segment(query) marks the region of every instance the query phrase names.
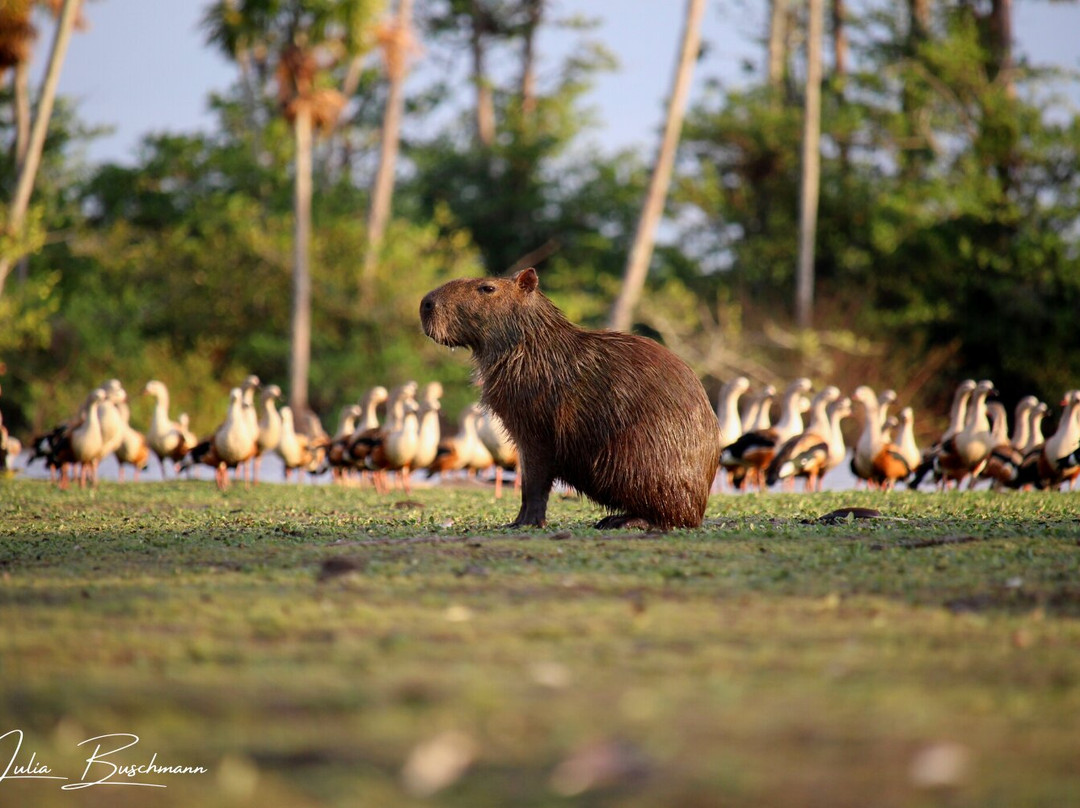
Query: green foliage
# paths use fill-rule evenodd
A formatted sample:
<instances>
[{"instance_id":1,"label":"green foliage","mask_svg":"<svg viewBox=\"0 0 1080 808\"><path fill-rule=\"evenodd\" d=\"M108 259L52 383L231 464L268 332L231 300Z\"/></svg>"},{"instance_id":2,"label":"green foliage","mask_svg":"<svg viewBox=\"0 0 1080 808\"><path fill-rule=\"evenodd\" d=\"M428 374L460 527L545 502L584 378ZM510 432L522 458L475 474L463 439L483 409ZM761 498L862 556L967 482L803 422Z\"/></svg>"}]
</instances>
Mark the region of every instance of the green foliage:
<instances>
[{"instance_id":1,"label":"green foliage","mask_svg":"<svg viewBox=\"0 0 1080 808\"><path fill-rule=\"evenodd\" d=\"M819 329L852 331L888 348L889 360L870 369L861 361L833 357L874 384L893 385L910 377L912 368L950 348L951 360L925 394L941 400L958 376L992 377L1009 400L1033 392L1054 401L1080 377L1080 358L1068 349L1073 307L1080 294L1080 262L1074 225L1080 213L1078 119L1064 108L1047 109L1034 72L1016 72L1027 92L1013 93L991 44L990 21L960 4L943 4L932 28L923 38L908 41L906 14L899 6L875 8L854 23L857 72L826 87L823 128L825 138L815 266ZM727 291L743 304L749 328L765 330L769 321L788 321L796 254L801 108L753 87L706 98L689 116L683 146L685 169L673 198L676 210L692 224L683 229L683 242L699 265L714 271L695 287L709 299ZM768 364L782 363L785 345L776 345Z\"/></svg>"},{"instance_id":2,"label":"green foliage","mask_svg":"<svg viewBox=\"0 0 1080 808\"><path fill-rule=\"evenodd\" d=\"M906 5L876 2L851 10L852 73L827 79L824 95L824 155L816 254L817 330L807 334L790 327L796 249L802 110L795 84L774 92L752 77L740 88L712 84L686 119L664 241L657 249L638 326L684 354L711 385L742 371L758 381L778 381L801 372L848 387L860 382L917 388L923 402L941 403L959 376L992 377L1009 400L1029 391L1054 402L1080 379L1073 312L1080 302L1080 120L1053 92L1071 88L1075 77L1021 65L1005 72L986 6L954 0L939 4L925 33L911 28ZM178 408L190 411L200 431L220 419L222 392L250 371L279 384L286 376L292 264L292 132L280 113L274 70L280 49L298 31L327 45L315 86L340 83L351 56L365 52L381 4L248 0L210 4L204 22L208 41L242 65L236 86L210 100L217 122L208 134L147 136L132 165L84 169L77 150L92 135L61 100L53 117L31 223L23 234L0 236L0 251L31 254L27 282L10 281L0 307L5 422L20 432L45 427L70 414L88 389L115 375L135 389L152 376L171 383ZM312 402L325 418L373 384L438 378L447 383L448 414L473 397L467 360L428 342L417 327L418 297L450 276L504 272L526 255L539 265L543 287L574 321L601 326L618 287L648 175L642 154L598 154L584 145L594 120L585 99L597 72L614 68L614 57L581 38L560 65L542 64L532 109L519 86L529 39L554 26L587 30L588 22L552 17L553 5L523 0L445 1L416 7L431 62L459 65L474 33L486 49L496 120L496 140L487 148L469 138L471 88L454 74L408 91L402 171L372 307L358 308L357 279L384 89L375 60L369 60L337 130L316 145L313 259L314 311ZM444 122L434 130L409 127L408 117ZM0 187L11 190L11 164L2 162ZM10 140L10 121L0 117L0 131Z\"/></svg>"}]
</instances>

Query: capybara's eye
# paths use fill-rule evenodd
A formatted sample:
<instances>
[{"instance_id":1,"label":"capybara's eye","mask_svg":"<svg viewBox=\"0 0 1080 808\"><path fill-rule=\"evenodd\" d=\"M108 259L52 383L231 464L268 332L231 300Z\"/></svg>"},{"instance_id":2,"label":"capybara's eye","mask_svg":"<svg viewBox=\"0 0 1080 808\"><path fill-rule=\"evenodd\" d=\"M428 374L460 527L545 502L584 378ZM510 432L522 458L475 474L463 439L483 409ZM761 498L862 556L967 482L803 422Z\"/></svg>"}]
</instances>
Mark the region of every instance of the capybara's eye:
<instances>
[{"instance_id":1,"label":"capybara's eye","mask_svg":"<svg viewBox=\"0 0 1080 808\"><path fill-rule=\"evenodd\" d=\"M478 287L478 291L484 294L491 294L495 292L496 288L494 284L486 283L488 284L483 284Z\"/></svg>"}]
</instances>

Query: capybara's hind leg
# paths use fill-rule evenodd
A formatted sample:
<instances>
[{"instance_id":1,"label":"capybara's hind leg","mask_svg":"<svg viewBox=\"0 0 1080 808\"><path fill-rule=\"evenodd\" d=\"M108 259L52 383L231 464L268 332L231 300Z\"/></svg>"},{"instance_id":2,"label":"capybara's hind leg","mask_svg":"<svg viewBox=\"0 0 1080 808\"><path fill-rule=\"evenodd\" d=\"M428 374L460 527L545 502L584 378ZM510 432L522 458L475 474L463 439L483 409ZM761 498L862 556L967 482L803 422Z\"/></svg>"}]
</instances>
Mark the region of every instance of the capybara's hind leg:
<instances>
[{"instance_id":1,"label":"capybara's hind leg","mask_svg":"<svg viewBox=\"0 0 1080 808\"><path fill-rule=\"evenodd\" d=\"M602 519L596 523L595 528L600 530L623 529L633 529L650 530L657 529L655 525L644 518L627 514L613 514Z\"/></svg>"}]
</instances>

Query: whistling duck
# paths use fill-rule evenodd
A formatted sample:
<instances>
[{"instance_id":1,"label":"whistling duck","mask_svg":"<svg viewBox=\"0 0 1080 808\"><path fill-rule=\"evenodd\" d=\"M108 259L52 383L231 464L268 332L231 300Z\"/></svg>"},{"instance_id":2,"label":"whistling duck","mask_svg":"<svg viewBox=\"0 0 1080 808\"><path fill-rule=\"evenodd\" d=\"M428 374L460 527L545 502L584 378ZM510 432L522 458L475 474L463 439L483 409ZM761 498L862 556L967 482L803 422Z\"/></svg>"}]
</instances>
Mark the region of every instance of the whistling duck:
<instances>
[{"instance_id":1,"label":"whistling duck","mask_svg":"<svg viewBox=\"0 0 1080 808\"><path fill-rule=\"evenodd\" d=\"M443 387L438 381L427 383L421 393L418 414L418 431L417 444L412 463L412 468L425 468L435 459L441 437L440 418L441 408L440 399L443 394Z\"/></svg>"},{"instance_id":2,"label":"whistling duck","mask_svg":"<svg viewBox=\"0 0 1080 808\"><path fill-rule=\"evenodd\" d=\"M927 473L933 472L940 488L946 488L951 480L959 481L966 473L963 462L956 453L951 439L965 426L969 398L976 387L976 381L966 378L957 387L952 400L948 427L939 439L923 453L922 459L908 487L915 489Z\"/></svg>"},{"instance_id":3,"label":"whistling duck","mask_svg":"<svg viewBox=\"0 0 1080 808\"><path fill-rule=\"evenodd\" d=\"M803 424L801 413L806 411L807 405L805 398L812 386L809 379L802 377L791 382L785 390L782 398L780 416L772 428L777 433L778 445L803 431Z\"/></svg>"},{"instance_id":4,"label":"whistling duck","mask_svg":"<svg viewBox=\"0 0 1080 808\"><path fill-rule=\"evenodd\" d=\"M986 405L988 416L990 423L990 432L995 445L1001 445L1011 442L1008 426L1007 412L1004 404L999 401L988 401Z\"/></svg>"},{"instance_id":5,"label":"whistling duck","mask_svg":"<svg viewBox=\"0 0 1080 808\"><path fill-rule=\"evenodd\" d=\"M105 393L105 398L98 406L100 411L99 415L102 438L102 459L118 450L124 438L124 423L117 404L125 395L120 381L116 379L111 379L101 386Z\"/></svg>"},{"instance_id":6,"label":"whistling duck","mask_svg":"<svg viewBox=\"0 0 1080 808\"><path fill-rule=\"evenodd\" d=\"M390 396L387 419L379 439L373 446L366 459L367 467L374 471L398 471L403 489L407 493L411 493L410 476L419 437L419 428L415 398L416 383L410 383L395 395Z\"/></svg>"},{"instance_id":7,"label":"whistling duck","mask_svg":"<svg viewBox=\"0 0 1080 808\"><path fill-rule=\"evenodd\" d=\"M1022 447L1018 447L1026 455L1037 448L1041 449L1045 439L1043 434L1042 423L1049 411L1048 405L1044 402L1039 401L1030 409L1028 418L1029 422L1027 443Z\"/></svg>"},{"instance_id":8,"label":"whistling duck","mask_svg":"<svg viewBox=\"0 0 1080 808\"><path fill-rule=\"evenodd\" d=\"M516 444L511 438L499 416L489 409L484 408L477 423L477 436L492 457L495 465L495 497L500 498L502 494L503 470L515 471L515 490L520 490L520 481L519 456Z\"/></svg>"},{"instance_id":9,"label":"whistling duck","mask_svg":"<svg viewBox=\"0 0 1080 808\"><path fill-rule=\"evenodd\" d=\"M361 420L357 423L356 429L361 431L369 429L377 429L379 425L376 407L388 401L389 394L386 388L382 386L374 386L364 395L360 401L362 412Z\"/></svg>"},{"instance_id":10,"label":"whistling duck","mask_svg":"<svg viewBox=\"0 0 1080 808\"><path fill-rule=\"evenodd\" d=\"M1011 441L997 443L988 456L980 475L981 478L990 479L992 489L999 490L1003 486L1013 488L1019 487L1025 483L1020 476L1024 474L1024 454L1013 445ZM1037 471L1037 457L1033 466ZM1029 482L1035 481L1033 477Z\"/></svg>"},{"instance_id":11,"label":"whistling duck","mask_svg":"<svg viewBox=\"0 0 1080 808\"><path fill-rule=\"evenodd\" d=\"M1015 489L1021 488L1027 490L1040 483L1041 478L1042 454L1044 439L1042 431L1042 422L1050 409L1045 403L1036 400L1033 406L1028 409L1027 415L1028 425L1026 442L1019 448L1018 453L1021 459L1015 474L1008 470L996 476L1002 484Z\"/></svg>"},{"instance_id":12,"label":"whistling duck","mask_svg":"<svg viewBox=\"0 0 1080 808\"><path fill-rule=\"evenodd\" d=\"M363 413L362 409L358 404L344 406L340 412L337 430L327 446L326 458L331 470L332 478L336 483L342 483L352 467L346 456L346 449L347 443L356 431L356 426Z\"/></svg>"},{"instance_id":13,"label":"whistling duck","mask_svg":"<svg viewBox=\"0 0 1080 808\"><path fill-rule=\"evenodd\" d=\"M281 425L280 438L275 449L282 459L285 467L285 480L290 481L292 470L298 470L297 479L300 480L301 473L305 471L313 471L318 464L317 455L313 452L310 440L306 434L296 431L293 412L287 405L280 408Z\"/></svg>"},{"instance_id":14,"label":"whistling duck","mask_svg":"<svg viewBox=\"0 0 1080 808\"><path fill-rule=\"evenodd\" d=\"M722 446L730 445L741 436L743 431L739 411L739 400L749 388L749 380L744 376L738 376L727 382L722 386L718 395L716 412L719 426Z\"/></svg>"},{"instance_id":15,"label":"whistling duck","mask_svg":"<svg viewBox=\"0 0 1080 808\"><path fill-rule=\"evenodd\" d=\"M1069 482L1070 490L1078 477L1080 477L1080 390L1069 391L1066 397L1071 397L1074 410L1073 421L1076 436L1073 441L1075 445L1071 453L1059 459L1058 464L1058 469L1064 480Z\"/></svg>"},{"instance_id":16,"label":"whistling duck","mask_svg":"<svg viewBox=\"0 0 1080 808\"><path fill-rule=\"evenodd\" d=\"M955 481L958 487L964 479L970 477L969 488L974 487L979 472L989 457L994 441L990 430L986 397L993 389L993 384L986 379L973 386L965 402L965 416L963 426L948 438L944 438L939 450L933 458L933 471L943 487L948 487L949 481ZM964 388L969 386L965 380Z\"/></svg>"},{"instance_id":17,"label":"whistling duck","mask_svg":"<svg viewBox=\"0 0 1080 808\"><path fill-rule=\"evenodd\" d=\"M869 387L860 386L852 396L853 402L863 404L862 398L873 397L873 403L865 405L864 412L865 418L862 431L855 445L851 462L851 468L858 480L869 480L872 473L872 460L882 440L881 432L882 423L879 417L879 402L877 397ZM873 417L873 425L870 422L871 413Z\"/></svg>"},{"instance_id":18,"label":"whistling duck","mask_svg":"<svg viewBox=\"0 0 1080 808\"><path fill-rule=\"evenodd\" d=\"M21 452L22 448L22 444L18 439L11 435L2 422L2 415L0 415L0 471L9 472L14 471L14 464L15 460Z\"/></svg>"},{"instance_id":19,"label":"whistling duck","mask_svg":"<svg viewBox=\"0 0 1080 808\"><path fill-rule=\"evenodd\" d=\"M997 445L997 440L991 431L986 399L989 394L995 392L993 383L988 380L982 380L977 385L969 401L965 427L953 437L956 453L966 468L970 477L969 488L973 487L978 476L986 462L992 449ZM1003 442L1007 442L1007 431L1002 434Z\"/></svg>"},{"instance_id":20,"label":"whistling duck","mask_svg":"<svg viewBox=\"0 0 1080 808\"><path fill-rule=\"evenodd\" d=\"M878 394L879 416L882 427L884 428L889 417L888 409L897 400L897 393L892 389L886 389Z\"/></svg>"},{"instance_id":21,"label":"whistling duck","mask_svg":"<svg viewBox=\"0 0 1080 808\"><path fill-rule=\"evenodd\" d=\"M4 426L2 414L0 412L0 471L7 472L12 472L14 468L14 462L22 450L22 444L18 439L10 435L8 429Z\"/></svg>"},{"instance_id":22,"label":"whistling duck","mask_svg":"<svg viewBox=\"0 0 1080 808\"><path fill-rule=\"evenodd\" d=\"M746 409L743 413L738 437L732 443L736 442L749 432L763 431L771 428L771 403L776 394L775 388L771 385L767 385L760 390L748 396ZM734 453L723 455L723 449L732 444L726 444L722 449L720 467L727 472L728 484L732 489L741 489L745 483L749 469Z\"/></svg>"},{"instance_id":23,"label":"whistling duck","mask_svg":"<svg viewBox=\"0 0 1080 808\"><path fill-rule=\"evenodd\" d=\"M59 425L46 435L35 437L31 461L39 456L45 458L50 470L50 481L55 481L62 491L66 488L74 466L78 463L80 484L84 485L90 471L90 464L94 458L100 455L100 412L97 407L99 394L102 401L105 395L104 389L99 388L89 394L75 415ZM80 433L80 455L86 458L86 463L80 460L72 443L76 431ZM93 424L87 423L93 410Z\"/></svg>"},{"instance_id":24,"label":"whistling duck","mask_svg":"<svg viewBox=\"0 0 1080 808\"><path fill-rule=\"evenodd\" d=\"M255 391L259 388L261 381L257 375L251 374L245 378L240 387L242 395L242 404L244 417L247 419L250 430L254 433L258 428L259 415L255 407Z\"/></svg>"},{"instance_id":25,"label":"whistling duck","mask_svg":"<svg viewBox=\"0 0 1080 808\"><path fill-rule=\"evenodd\" d=\"M811 401L809 418L806 430L790 438L780 445L766 471L766 484L771 486L782 479L806 478L806 491L818 490L821 476L827 466L832 429L827 409L830 404L840 398L840 390L831 384L819 392Z\"/></svg>"},{"instance_id":26,"label":"whistling duck","mask_svg":"<svg viewBox=\"0 0 1080 808\"><path fill-rule=\"evenodd\" d=\"M92 485L96 486L98 481L98 464L105 455L101 419L108 392L101 387L92 392L85 406L85 415L81 422L70 430L68 435L73 458L77 462L81 464L79 486L85 488L88 477ZM66 479L62 477L60 487L66 487Z\"/></svg>"},{"instance_id":27,"label":"whistling duck","mask_svg":"<svg viewBox=\"0 0 1080 808\"><path fill-rule=\"evenodd\" d=\"M2 411L0 411L0 469L5 470L9 468L8 451L9 433L3 422L3 418Z\"/></svg>"},{"instance_id":28,"label":"whistling duck","mask_svg":"<svg viewBox=\"0 0 1080 808\"><path fill-rule=\"evenodd\" d=\"M257 425L253 426L250 416L244 409L243 392L240 388L232 388L226 418L214 433L212 443L216 460L216 480L219 490L225 490L228 486L227 468L239 469L253 457L256 451Z\"/></svg>"},{"instance_id":29,"label":"whistling duck","mask_svg":"<svg viewBox=\"0 0 1080 808\"><path fill-rule=\"evenodd\" d=\"M158 458L162 471L162 479L166 477L166 458L170 459L175 473L179 463L187 452L197 444L198 440L187 441L183 430L178 422L172 421L168 414L169 406L169 393L165 384L157 380L151 380L146 383L143 393L155 398L155 407L146 436L149 446Z\"/></svg>"},{"instance_id":30,"label":"whistling duck","mask_svg":"<svg viewBox=\"0 0 1080 808\"><path fill-rule=\"evenodd\" d=\"M863 406L865 418L863 431L857 444L851 466L857 475L871 484L876 484L887 490L893 488L896 482L909 476L912 470L899 447L895 444L884 441L881 431L881 423L878 398L868 386L860 386L854 391L853 400Z\"/></svg>"},{"instance_id":31,"label":"whistling duck","mask_svg":"<svg viewBox=\"0 0 1080 808\"><path fill-rule=\"evenodd\" d=\"M718 395L716 411L718 422L721 449L737 440L743 433L743 425L739 409L739 400L749 388L749 380L744 376L738 376L727 382L722 386ZM725 471L718 468L717 483L721 483L726 479L730 485L733 472L729 469Z\"/></svg>"},{"instance_id":32,"label":"whistling duck","mask_svg":"<svg viewBox=\"0 0 1080 808\"><path fill-rule=\"evenodd\" d=\"M765 472L775 455L778 448L786 441L802 432L801 410L804 398L811 386L809 379L799 377L786 388L782 399L780 416L776 423L770 428L746 432L738 439L722 449L720 462L726 469L735 466L744 466L761 491L764 487Z\"/></svg>"},{"instance_id":33,"label":"whistling duck","mask_svg":"<svg viewBox=\"0 0 1080 808\"><path fill-rule=\"evenodd\" d=\"M35 436L32 441L30 455L27 461L27 467L38 459L44 459L50 475L50 482L58 482L62 488L66 486L66 479L67 471L71 464L76 462L70 445L70 433L75 424L66 422L53 428L50 432ZM85 418L85 404L81 416Z\"/></svg>"},{"instance_id":34,"label":"whistling duck","mask_svg":"<svg viewBox=\"0 0 1080 808\"><path fill-rule=\"evenodd\" d=\"M913 409L909 406L901 409L898 415L898 424L895 434L894 442L910 468L915 469L921 461L921 452L916 442L914 434L914 416Z\"/></svg>"},{"instance_id":35,"label":"whistling duck","mask_svg":"<svg viewBox=\"0 0 1080 808\"><path fill-rule=\"evenodd\" d=\"M896 443L898 435L899 419L896 415L890 415L884 419L881 430L883 438L888 442Z\"/></svg>"},{"instance_id":36,"label":"whistling duck","mask_svg":"<svg viewBox=\"0 0 1080 808\"><path fill-rule=\"evenodd\" d=\"M841 396L827 407L830 430L828 455L823 473L839 466L844 460L847 454L847 448L841 426L841 422L846 418L851 416L853 410L851 399L845 396Z\"/></svg>"},{"instance_id":37,"label":"whistling duck","mask_svg":"<svg viewBox=\"0 0 1080 808\"><path fill-rule=\"evenodd\" d=\"M991 488L997 490L1014 482L1018 475L1023 461L1023 454L1014 447L1008 429L1006 409L1000 401L987 402L986 406L991 425L991 432L993 445L981 469L972 479L988 479L992 481ZM1017 413L1026 423L1026 410L1018 406ZM1014 436L1026 432L1026 426L1021 430L1014 427Z\"/></svg>"},{"instance_id":38,"label":"whistling duck","mask_svg":"<svg viewBox=\"0 0 1080 808\"><path fill-rule=\"evenodd\" d=\"M496 465L493 454L481 438L479 432L484 411L480 403L475 403L468 409L475 439L472 445L472 452L466 465L466 469L470 475L476 475L489 469Z\"/></svg>"},{"instance_id":39,"label":"whistling duck","mask_svg":"<svg viewBox=\"0 0 1080 808\"><path fill-rule=\"evenodd\" d=\"M281 417L274 403L282 397L281 388L275 384L265 385L260 391L256 427L256 452L253 460L252 475L252 481L256 483L261 466L262 456L266 452L275 450L280 439L282 426ZM245 413L248 412L245 405Z\"/></svg>"},{"instance_id":40,"label":"whistling duck","mask_svg":"<svg viewBox=\"0 0 1080 808\"><path fill-rule=\"evenodd\" d=\"M262 382L257 375L249 374L240 385L243 415L246 421L250 434L256 436L256 453L250 458L250 466L246 463L237 465L235 473L238 480L242 475L245 479L254 482L256 458L258 454L257 447L257 437L259 429L259 414L255 404L255 393Z\"/></svg>"},{"instance_id":41,"label":"whistling duck","mask_svg":"<svg viewBox=\"0 0 1080 808\"><path fill-rule=\"evenodd\" d=\"M474 416L474 405L470 405L463 410L459 418L458 432L454 435L444 438L440 441L436 457L432 463L427 467L429 476L436 473L442 473L468 469L475 451L475 444L480 441L476 433L476 422Z\"/></svg>"},{"instance_id":42,"label":"whistling duck","mask_svg":"<svg viewBox=\"0 0 1080 808\"><path fill-rule=\"evenodd\" d=\"M370 473L377 489L382 485L376 476L381 472L371 472L366 465L366 458L372 447L379 439L380 427L377 414L377 407L389 400L389 393L384 386L374 386L359 401L363 413L352 436L345 441L344 461L360 471L361 476Z\"/></svg>"},{"instance_id":43,"label":"whistling duck","mask_svg":"<svg viewBox=\"0 0 1080 808\"><path fill-rule=\"evenodd\" d=\"M758 392L749 396L746 410L743 415L740 436L748 432L767 429L771 427L771 404L776 395L776 389L771 385L767 385Z\"/></svg>"},{"instance_id":44,"label":"whistling duck","mask_svg":"<svg viewBox=\"0 0 1080 808\"><path fill-rule=\"evenodd\" d=\"M1022 452L1029 442L1030 436L1030 411L1037 406L1039 400L1034 396L1029 395L1021 398L1015 406L1013 429L1009 441L1013 448Z\"/></svg>"},{"instance_id":45,"label":"whistling duck","mask_svg":"<svg viewBox=\"0 0 1080 808\"><path fill-rule=\"evenodd\" d=\"M183 443L189 446L193 446L198 443L198 439L194 432L190 429L190 421L188 413L184 412L178 414L177 425L181 434Z\"/></svg>"},{"instance_id":46,"label":"whistling duck","mask_svg":"<svg viewBox=\"0 0 1080 808\"><path fill-rule=\"evenodd\" d=\"M1063 411L1054 434L1047 438L1043 446L1039 461L1040 487L1060 488L1061 484L1067 481L1071 489L1076 479L1080 474L1080 468L1072 462L1080 445L1080 390L1067 391L1062 401Z\"/></svg>"},{"instance_id":47,"label":"whistling duck","mask_svg":"<svg viewBox=\"0 0 1080 808\"><path fill-rule=\"evenodd\" d=\"M122 482L124 478L124 464L131 464L134 469L133 473L134 481L138 480L140 471L147 468L150 454L150 449L146 436L130 425L130 408L126 391L120 388L118 399L115 404L122 420L122 439L116 451L116 455L118 462L118 480Z\"/></svg>"},{"instance_id":48,"label":"whistling duck","mask_svg":"<svg viewBox=\"0 0 1080 808\"><path fill-rule=\"evenodd\" d=\"M336 428L331 440L336 441L352 435L355 431L358 420L362 415L362 409L358 404L344 405L339 412L339 416Z\"/></svg>"}]
</instances>

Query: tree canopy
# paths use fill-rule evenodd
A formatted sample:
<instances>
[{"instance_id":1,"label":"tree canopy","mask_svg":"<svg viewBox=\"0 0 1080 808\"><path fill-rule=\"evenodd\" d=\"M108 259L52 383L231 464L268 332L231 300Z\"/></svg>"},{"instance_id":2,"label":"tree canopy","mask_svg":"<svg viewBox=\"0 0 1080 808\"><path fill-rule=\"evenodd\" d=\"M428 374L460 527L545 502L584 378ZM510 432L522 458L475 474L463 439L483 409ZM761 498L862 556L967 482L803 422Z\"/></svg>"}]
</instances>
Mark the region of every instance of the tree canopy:
<instances>
[{"instance_id":1,"label":"tree canopy","mask_svg":"<svg viewBox=\"0 0 1080 808\"><path fill-rule=\"evenodd\" d=\"M446 386L450 414L474 395L463 358L430 345L419 330L415 307L424 292L447 278L538 264L544 289L577 321L600 326L617 293L649 173L648 154L599 152L585 145L594 123L587 101L595 77L634 55L611 52L592 41L587 21L562 19L546 0L415 1L420 59L460 59L472 80L464 88L436 79L408 85L397 185L372 299L361 301L359 276L388 77L377 56L379 4L248 0L207 4L207 47L221 47L237 61L236 83L212 102L216 124L204 133L147 135L132 166L81 164L78 147L92 137L69 100L57 100L26 225L0 237L4 255L29 255L26 277L10 281L0 301L0 365L5 423L16 432L42 429L71 413L87 389L114 375L138 385L153 377L174 381L176 407L191 412L198 432L219 420L222 391L251 371L274 381L288 378L295 141L280 108L322 88L337 110L314 144L311 261L313 322L310 406L326 417L373 385L438 377ZM905 5L867 0L828 22L822 109L821 179L815 257L815 329L795 328L793 302L797 257L804 62L788 30L781 74L767 70L768 31L762 31L762 65L735 84L710 77L686 116L665 222L634 327L680 351L713 388L736 372L769 382L802 373L848 388L862 382L896 387L907 400L940 403L960 376L993 377L1007 397L1031 392L1053 400L1080 383L1080 357L1074 336L1080 291L1080 118L1054 95L1072 87L1076 77L1015 58L1003 37L998 4L955 0ZM312 86L286 98L286 80L268 55L304 25L320 37ZM538 31L569 26L578 43L561 64L544 63ZM0 138L16 144L15 90L4 77ZM10 200L18 171L13 155L0 162L0 187ZM438 127L409 127L411 115L442 121ZM332 14L348 6L364 24Z\"/></svg>"}]
</instances>

